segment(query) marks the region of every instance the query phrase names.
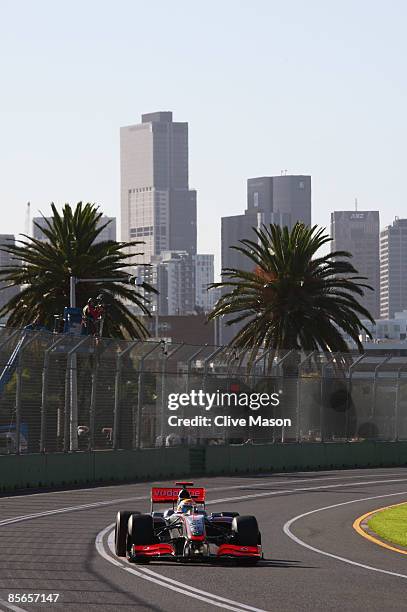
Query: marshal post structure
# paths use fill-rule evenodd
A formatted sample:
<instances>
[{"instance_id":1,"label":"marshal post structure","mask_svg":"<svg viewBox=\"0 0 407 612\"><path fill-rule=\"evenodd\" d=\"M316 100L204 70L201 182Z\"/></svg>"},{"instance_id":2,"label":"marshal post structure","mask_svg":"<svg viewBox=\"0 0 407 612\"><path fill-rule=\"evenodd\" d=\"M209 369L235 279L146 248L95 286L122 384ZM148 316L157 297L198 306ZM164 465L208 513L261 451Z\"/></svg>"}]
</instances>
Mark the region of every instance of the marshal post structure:
<instances>
[{"instance_id":1,"label":"marshal post structure","mask_svg":"<svg viewBox=\"0 0 407 612\"><path fill-rule=\"evenodd\" d=\"M192 255L196 255L197 243L197 232L196 191L189 189L188 154L188 124L184 122L173 122L172 112L156 112L142 115L141 124L122 127L120 131L121 173L121 240L126 241L143 241L144 245L135 252L144 251L143 263L149 263L152 257L160 255L164 251L184 251ZM135 265L142 263L136 256L132 262Z\"/></svg>"}]
</instances>

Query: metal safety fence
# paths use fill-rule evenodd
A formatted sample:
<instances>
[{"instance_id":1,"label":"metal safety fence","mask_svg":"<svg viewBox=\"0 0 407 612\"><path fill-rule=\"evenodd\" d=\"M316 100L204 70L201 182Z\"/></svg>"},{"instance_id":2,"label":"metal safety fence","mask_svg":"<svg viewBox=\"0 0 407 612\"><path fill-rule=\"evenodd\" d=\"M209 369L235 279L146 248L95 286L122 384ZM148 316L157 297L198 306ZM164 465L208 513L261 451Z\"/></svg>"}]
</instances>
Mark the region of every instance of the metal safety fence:
<instances>
[{"instance_id":1,"label":"metal safety fence","mask_svg":"<svg viewBox=\"0 0 407 612\"><path fill-rule=\"evenodd\" d=\"M120 340L0 328L0 454L71 452L98 449L130 449L180 445L313 442L380 440L407 440L407 357L387 355L378 357L370 355L261 351L250 364L249 357L223 347ZM205 405L190 406L195 396L203 399ZM277 401L263 404L261 399L269 397Z\"/></svg>"}]
</instances>

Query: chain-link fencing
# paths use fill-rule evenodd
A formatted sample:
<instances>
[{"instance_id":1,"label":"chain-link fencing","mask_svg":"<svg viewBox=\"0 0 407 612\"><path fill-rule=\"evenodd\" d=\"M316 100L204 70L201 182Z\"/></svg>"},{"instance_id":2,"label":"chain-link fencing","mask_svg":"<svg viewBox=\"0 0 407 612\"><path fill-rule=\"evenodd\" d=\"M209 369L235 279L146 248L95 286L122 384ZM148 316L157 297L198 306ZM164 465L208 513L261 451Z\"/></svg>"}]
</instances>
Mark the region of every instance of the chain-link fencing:
<instances>
[{"instance_id":1,"label":"chain-link fencing","mask_svg":"<svg viewBox=\"0 0 407 612\"><path fill-rule=\"evenodd\" d=\"M249 357L223 347L118 340L0 328L0 454L70 452L103 449L128 449L180 445L313 442L380 440L407 440L407 357L346 354L305 353L298 351L262 351L249 363Z\"/></svg>"}]
</instances>

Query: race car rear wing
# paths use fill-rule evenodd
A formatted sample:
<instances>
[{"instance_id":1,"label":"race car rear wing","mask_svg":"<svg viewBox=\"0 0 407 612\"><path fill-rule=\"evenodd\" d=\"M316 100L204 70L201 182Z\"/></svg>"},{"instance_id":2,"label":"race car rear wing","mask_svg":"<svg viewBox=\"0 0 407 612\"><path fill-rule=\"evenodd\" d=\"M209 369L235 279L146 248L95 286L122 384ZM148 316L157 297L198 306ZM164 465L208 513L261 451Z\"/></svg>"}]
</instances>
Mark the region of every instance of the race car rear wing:
<instances>
[{"instance_id":1,"label":"race car rear wing","mask_svg":"<svg viewBox=\"0 0 407 612\"><path fill-rule=\"evenodd\" d=\"M151 492L151 507L155 503L172 503L174 506L178 499L179 493L186 488L191 499L192 499L197 503L205 504L205 497L206 493L205 488L199 487L188 486L194 483L176 483L181 486L169 487L152 487Z\"/></svg>"}]
</instances>

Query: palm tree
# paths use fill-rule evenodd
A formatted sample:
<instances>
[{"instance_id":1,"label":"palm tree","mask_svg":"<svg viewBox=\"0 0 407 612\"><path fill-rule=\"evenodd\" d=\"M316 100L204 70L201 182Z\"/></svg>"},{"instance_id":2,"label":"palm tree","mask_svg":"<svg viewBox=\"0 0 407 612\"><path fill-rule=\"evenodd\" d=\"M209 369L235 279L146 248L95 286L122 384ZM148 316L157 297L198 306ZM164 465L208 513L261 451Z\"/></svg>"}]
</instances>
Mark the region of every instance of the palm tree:
<instances>
[{"instance_id":1,"label":"palm tree","mask_svg":"<svg viewBox=\"0 0 407 612\"><path fill-rule=\"evenodd\" d=\"M318 250L331 239L322 228L310 227L297 223L292 230L275 225L254 230L258 242L246 239L240 241L241 246L232 246L253 263L253 272L248 272L232 268L224 269L222 282L212 284L210 288L220 287L229 290L218 300L208 319L228 315L226 325L243 324L229 345L249 354L249 365L253 361L260 348L287 349L300 349L307 351L348 352L349 348L342 334L347 333L357 344L359 351L364 351L358 335L362 330L370 334L358 316L374 321L371 315L358 301L355 296L364 296L364 289L373 289L362 282L366 277L361 277L348 260L352 254L339 250L322 256L315 256Z\"/></svg>"},{"instance_id":2,"label":"palm tree","mask_svg":"<svg viewBox=\"0 0 407 612\"><path fill-rule=\"evenodd\" d=\"M55 315L62 315L65 306L69 305L69 288L70 277L85 278L107 278L115 281L95 283L79 283L76 288L76 298L78 306L84 306L89 298L102 292L107 307L103 335L116 337L146 338L149 332L139 319L129 309L126 303L136 307L144 314L150 316L147 299L128 284L129 275L123 270L130 265L128 249L143 243L137 242L96 241L109 222L99 225L102 214L96 205L89 203L83 205L80 201L74 209L67 203L60 214L52 203L53 217L49 220L44 217L45 227L36 224L43 232L47 240L43 241L24 235L22 240L1 249L11 255L15 263L0 270L0 278L4 283L4 288L14 286L21 287L21 291L0 310L0 316L8 316L8 326L22 327L34 321L52 329ZM145 285L146 291L157 292L152 287Z\"/></svg>"}]
</instances>

